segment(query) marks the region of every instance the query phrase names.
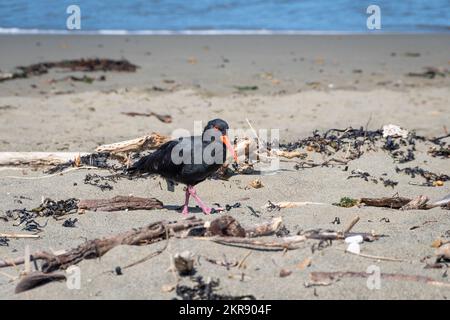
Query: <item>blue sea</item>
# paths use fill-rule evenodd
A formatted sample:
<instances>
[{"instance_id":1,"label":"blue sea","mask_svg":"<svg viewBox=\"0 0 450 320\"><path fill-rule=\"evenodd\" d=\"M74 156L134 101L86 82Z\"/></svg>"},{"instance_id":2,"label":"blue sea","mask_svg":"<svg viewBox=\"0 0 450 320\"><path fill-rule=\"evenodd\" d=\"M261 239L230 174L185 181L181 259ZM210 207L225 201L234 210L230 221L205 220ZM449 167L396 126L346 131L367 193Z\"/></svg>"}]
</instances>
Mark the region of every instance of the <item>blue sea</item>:
<instances>
[{"instance_id":1,"label":"blue sea","mask_svg":"<svg viewBox=\"0 0 450 320\"><path fill-rule=\"evenodd\" d=\"M247 33L365 33L402 32L417 33L430 32L450 32L450 0L384 0L380 1L370 0L242 0L113 0L106 1L82 0L0 0L0 33L102 33L121 34L125 33L160 34L182 33L186 34ZM80 9L80 29L68 30L66 21L70 15L66 11L69 5L77 5ZM379 9L379 29L369 30L366 23L370 15L366 12L369 5L377 5Z\"/></svg>"}]
</instances>

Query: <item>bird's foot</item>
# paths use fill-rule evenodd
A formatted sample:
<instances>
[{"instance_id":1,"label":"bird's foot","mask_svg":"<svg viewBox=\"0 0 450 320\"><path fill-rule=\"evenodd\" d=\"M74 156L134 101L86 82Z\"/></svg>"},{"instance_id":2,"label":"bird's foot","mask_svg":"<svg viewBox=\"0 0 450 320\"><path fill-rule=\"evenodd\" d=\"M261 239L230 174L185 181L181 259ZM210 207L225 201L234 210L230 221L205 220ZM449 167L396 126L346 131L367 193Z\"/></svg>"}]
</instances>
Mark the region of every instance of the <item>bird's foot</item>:
<instances>
[{"instance_id":1,"label":"bird's foot","mask_svg":"<svg viewBox=\"0 0 450 320\"><path fill-rule=\"evenodd\" d=\"M183 206L182 210L182 214L185 216L187 216L189 213L188 206Z\"/></svg>"}]
</instances>

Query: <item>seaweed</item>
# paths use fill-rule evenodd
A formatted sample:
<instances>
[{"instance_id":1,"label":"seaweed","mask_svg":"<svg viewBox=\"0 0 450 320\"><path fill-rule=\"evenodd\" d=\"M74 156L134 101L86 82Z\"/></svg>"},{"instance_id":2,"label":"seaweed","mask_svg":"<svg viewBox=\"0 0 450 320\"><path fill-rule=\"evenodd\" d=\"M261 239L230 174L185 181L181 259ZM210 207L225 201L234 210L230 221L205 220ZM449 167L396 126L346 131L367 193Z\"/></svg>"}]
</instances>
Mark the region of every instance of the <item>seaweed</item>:
<instances>
[{"instance_id":1,"label":"seaweed","mask_svg":"<svg viewBox=\"0 0 450 320\"><path fill-rule=\"evenodd\" d=\"M403 173L410 176L414 179L417 175L422 177L427 181L419 185L424 186L436 186L443 182L448 181L450 180L450 176L449 176L445 174L437 174L430 171L428 171L417 166L413 168L409 167L408 167L401 169L398 167L395 169L397 173Z\"/></svg>"},{"instance_id":2,"label":"seaweed","mask_svg":"<svg viewBox=\"0 0 450 320\"><path fill-rule=\"evenodd\" d=\"M218 289L220 283L220 279L209 279L206 281L204 281L202 276L198 276L191 278L195 285L191 287L184 285L176 285L176 292L177 296L183 300L257 300L253 295L231 296L233 295L223 295L216 293ZM174 300L179 300L175 298Z\"/></svg>"},{"instance_id":3,"label":"seaweed","mask_svg":"<svg viewBox=\"0 0 450 320\"><path fill-rule=\"evenodd\" d=\"M358 204L358 200L348 197L342 197L338 203L333 203L333 205L341 207L343 207L347 208L352 207Z\"/></svg>"},{"instance_id":4,"label":"seaweed","mask_svg":"<svg viewBox=\"0 0 450 320\"><path fill-rule=\"evenodd\" d=\"M116 183L119 177L119 176L112 175L108 176L101 176L97 174L87 174L84 179L84 184L86 184L98 187L102 191L108 190L112 190L113 186L108 182L111 182Z\"/></svg>"}]
</instances>

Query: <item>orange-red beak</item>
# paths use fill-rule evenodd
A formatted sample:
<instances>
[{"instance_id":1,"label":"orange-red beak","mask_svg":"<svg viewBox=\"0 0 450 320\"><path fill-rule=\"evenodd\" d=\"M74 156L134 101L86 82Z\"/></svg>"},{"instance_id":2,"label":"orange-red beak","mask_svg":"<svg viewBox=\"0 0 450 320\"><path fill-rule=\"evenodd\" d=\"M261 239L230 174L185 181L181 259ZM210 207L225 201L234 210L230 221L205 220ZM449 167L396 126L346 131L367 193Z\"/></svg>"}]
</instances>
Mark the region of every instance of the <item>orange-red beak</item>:
<instances>
[{"instance_id":1,"label":"orange-red beak","mask_svg":"<svg viewBox=\"0 0 450 320\"><path fill-rule=\"evenodd\" d=\"M222 135L220 138L222 142L223 143L224 143L233 156L234 159L237 163L238 161L238 159L236 151L234 149L231 144L229 139L227 135Z\"/></svg>"}]
</instances>

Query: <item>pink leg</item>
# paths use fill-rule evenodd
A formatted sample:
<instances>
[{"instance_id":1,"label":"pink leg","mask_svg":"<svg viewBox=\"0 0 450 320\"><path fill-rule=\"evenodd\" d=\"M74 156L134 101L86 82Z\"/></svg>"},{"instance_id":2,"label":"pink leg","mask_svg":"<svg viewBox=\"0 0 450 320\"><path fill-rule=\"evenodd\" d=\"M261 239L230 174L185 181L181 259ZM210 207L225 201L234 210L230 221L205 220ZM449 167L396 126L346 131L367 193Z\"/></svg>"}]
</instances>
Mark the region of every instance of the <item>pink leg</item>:
<instances>
[{"instance_id":1,"label":"pink leg","mask_svg":"<svg viewBox=\"0 0 450 320\"><path fill-rule=\"evenodd\" d=\"M213 209L210 209L212 208L206 206L197 194L195 188L192 186L188 186L188 189L190 194L196 201L202 210L204 214L208 214L207 215L211 213ZM224 210L221 208L214 208L214 210L220 211Z\"/></svg>"},{"instance_id":2,"label":"pink leg","mask_svg":"<svg viewBox=\"0 0 450 320\"><path fill-rule=\"evenodd\" d=\"M186 216L187 215L189 214L188 208L190 195L189 188L188 186L185 193L185 202L182 210L182 214Z\"/></svg>"}]
</instances>

